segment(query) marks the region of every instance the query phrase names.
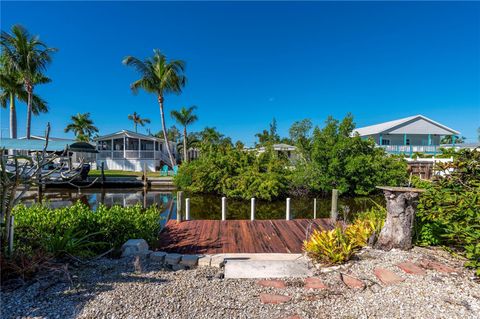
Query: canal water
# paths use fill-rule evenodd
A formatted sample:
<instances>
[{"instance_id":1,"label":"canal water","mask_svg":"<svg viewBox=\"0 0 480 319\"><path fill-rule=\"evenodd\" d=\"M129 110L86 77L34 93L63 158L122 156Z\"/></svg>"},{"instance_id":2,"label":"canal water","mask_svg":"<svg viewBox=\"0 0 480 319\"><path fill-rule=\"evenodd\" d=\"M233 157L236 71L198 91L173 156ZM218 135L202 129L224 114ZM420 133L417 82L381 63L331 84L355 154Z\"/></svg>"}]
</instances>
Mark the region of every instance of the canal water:
<instances>
[{"instance_id":1,"label":"canal water","mask_svg":"<svg viewBox=\"0 0 480 319\"><path fill-rule=\"evenodd\" d=\"M108 206L118 205L123 206L128 206L139 204L145 207L156 206L162 211L162 216L169 216L176 219L176 193L155 190L129 189L91 189L78 191L73 189L46 189L43 200L48 206L56 208L70 206L78 200L95 210L101 204ZM191 219L221 219L221 197L212 195L200 195L184 194L184 197L190 197ZM384 206L384 200L382 196L374 197L340 197L338 205L340 218L351 219L356 213L367 210L378 204ZM272 201L272 202L257 200L255 219L285 219L285 200ZM227 219L250 219L250 200L227 199ZM303 198L291 198L291 210L292 218L313 218L313 198L301 197ZM329 217L331 206L331 198L317 198L317 217ZM23 201L27 206L38 201L38 196L36 192L30 192L24 196Z\"/></svg>"}]
</instances>

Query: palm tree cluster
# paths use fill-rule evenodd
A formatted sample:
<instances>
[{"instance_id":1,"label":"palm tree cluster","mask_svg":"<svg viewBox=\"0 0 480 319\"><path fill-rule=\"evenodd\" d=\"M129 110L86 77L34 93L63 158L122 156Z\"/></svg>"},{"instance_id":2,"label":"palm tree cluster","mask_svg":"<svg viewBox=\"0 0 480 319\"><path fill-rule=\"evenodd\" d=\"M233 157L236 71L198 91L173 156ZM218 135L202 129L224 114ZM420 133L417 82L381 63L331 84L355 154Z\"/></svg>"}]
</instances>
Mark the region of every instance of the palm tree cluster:
<instances>
[{"instance_id":1,"label":"palm tree cluster","mask_svg":"<svg viewBox=\"0 0 480 319\"><path fill-rule=\"evenodd\" d=\"M29 139L31 135L31 119L32 113L36 115L42 112L48 112L48 107L46 102L40 97L34 93L35 86L41 84L49 83L51 80L43 74L49 64L51 63L52 55L57 49L49 47L36 36L31 35L25 28L20 25L14 25L11 30L11 34L2 30L0 37L0 44L2 51L0 59L0 67L1 71L0 78L0 103L5 109L8 102L10 111L10 138L17 138L16 100L27 103L26 137Z\"/></svg>"}]
</instances>

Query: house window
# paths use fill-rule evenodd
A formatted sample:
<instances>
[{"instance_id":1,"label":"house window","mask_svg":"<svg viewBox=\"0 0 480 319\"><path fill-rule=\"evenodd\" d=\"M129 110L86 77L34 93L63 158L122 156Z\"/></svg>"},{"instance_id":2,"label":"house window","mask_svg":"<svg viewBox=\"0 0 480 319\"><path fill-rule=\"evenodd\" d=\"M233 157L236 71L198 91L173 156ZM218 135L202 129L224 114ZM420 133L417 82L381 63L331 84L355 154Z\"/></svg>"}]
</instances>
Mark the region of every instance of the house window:
<instances>
[{"instance_id":1,"label":"house window","mask_svg":"<svg viewBox=\"0 0 480 319\"><path fill-rule=\"evenodd\" d=\"M410 139L407 138L405 142L407 144L405 145L410 145Z\"/></svg>"},{"instance_id":2,"label":"house window","mask_svg":"<svg viewBox=\"0 0 480 319\"><path fill-rule=\"evenodd\" d=\"M390 145L390 140L388 139L382 139L382 141L381 145Z\"/></svg>"},{"instance_id":3,"label":"house window","mask_svg":"<svg viewBox=\"0 0 480 319\"><path fill-rule=\"evenodd\" d=\"M112 148L111 140L106 140L102 141L98 141L97 144L97 149L100 150L111 150Z\"/></svg>"}]
</instances>

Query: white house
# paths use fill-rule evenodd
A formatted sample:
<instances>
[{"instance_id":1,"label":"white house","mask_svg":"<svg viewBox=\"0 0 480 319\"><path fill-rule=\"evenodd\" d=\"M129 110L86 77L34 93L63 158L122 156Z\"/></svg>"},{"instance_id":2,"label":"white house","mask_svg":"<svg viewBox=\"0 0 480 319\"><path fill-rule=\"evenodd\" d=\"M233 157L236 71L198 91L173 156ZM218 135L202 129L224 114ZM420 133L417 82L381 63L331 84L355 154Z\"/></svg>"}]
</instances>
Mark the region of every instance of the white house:
<instances>
[{"instance_id":1,"label":"white house","mask_svg":"<svg viewBox=\"0 0 480 319\"><path fill-rule=\"evenodd\" d=\"M148 171L159 171L163 165L171 166L164 140L156 137L133 132L126 130L122 130L118 132L98 137L94 139L97 145L98 152L96 161L97 167L101 167L103 161L105 169L113 170L136 171L142 171L145 166ZM177 151L174 143L170 143L170 148L175 158L177 158Z\"/></svg>"},{"instance_id":2,"label":"white house","mask_svg":"<svg viewBox=\"0 0 480 319\"><path fill-rule=\"evenodd\" d=\"M384 148L388 153L399 154L412 154L416 152L436 155L439 151L440 143L442 136L451 135L453 143L455 145L455 138L461 133L457 131L430 119L422 115L416 115L409 117L400 119L374 125L358 128L354 130L353 135L357 134L363 138L372 138L378 146Z\"/></svg>"}]
</instances>

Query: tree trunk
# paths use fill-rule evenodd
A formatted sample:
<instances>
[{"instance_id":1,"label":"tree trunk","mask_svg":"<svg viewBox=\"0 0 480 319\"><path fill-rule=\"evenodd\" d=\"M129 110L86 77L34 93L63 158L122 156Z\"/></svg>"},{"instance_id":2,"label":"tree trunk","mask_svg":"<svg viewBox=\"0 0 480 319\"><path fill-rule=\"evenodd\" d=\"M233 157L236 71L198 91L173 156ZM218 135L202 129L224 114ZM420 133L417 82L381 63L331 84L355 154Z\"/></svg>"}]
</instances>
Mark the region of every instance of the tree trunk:
<instances>
[{"instance_id":1,"label":"tree trunk","mask_svg":"<svg viewBox=\"0 0 480 319\"><path fill-rule=\"evenodd\" d=\"M16 139L17 137L17 120L15 102L15 98L14 94L10 93L10 138L12 138Z\"/></svg>"},{"instance_id":2,"label":"tree trunk","mask_svg":"<svg viewBox=\"0 0 480 319\"><path fill-rule=\"evenodd\" d=\"M173 157L171 152L167 134L166 126L165 122L164 111L163 103L164 99L163 96L158 96L158 101L160 110L162 129L163 133L167 151L171 164L172 169L176 164L176 162Z\"/></svg>"},{"instance_id":3,"label":"tree trunk","mask_svg":"<svg viewBox=\"0 0 480 319\"><path fill-rule=\"evenodd\" d=\"M27 92L28 96L27 103L27 110L26 129L26 138L29 139L30 139L31 135L31 126L32 106L32 100L33 86L28 82L25 83L25 88Z\"/></svg>"},{"instance_id":4,"label":"tree trunk","mask_svg":"<svg viewBox=\"0 0 480 319\"><path fill-rule=\"evenodd\" d=\"M188 160L187 143L187 130L185 125L184 127L184 132L183 145L184 151L183 149L184 153L184 161L187 162L188 162L189 158Z\"/></svg>"},{"instance_id":5,"label":"tree trunk","mask_svg":"<svg viewBox=\"0 0 480 319\"><path fill-rule=\"evenodd\" d=\"M415 217L415 213L420 190L404 188L392 188L386 187L381 189L383 189L387 207L387 216L386 221L380 233L377 243L375 244L375 248L385 250L390 250L394 248L405 250L412 248L412 237Z\"/></svg>"}]
</instances>

